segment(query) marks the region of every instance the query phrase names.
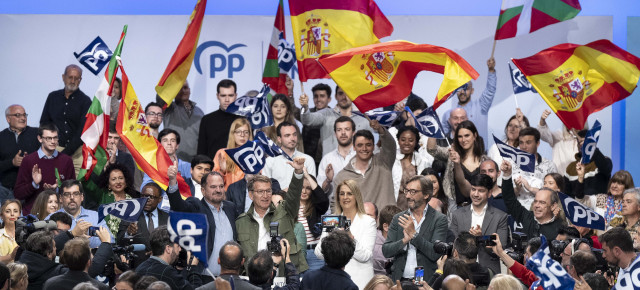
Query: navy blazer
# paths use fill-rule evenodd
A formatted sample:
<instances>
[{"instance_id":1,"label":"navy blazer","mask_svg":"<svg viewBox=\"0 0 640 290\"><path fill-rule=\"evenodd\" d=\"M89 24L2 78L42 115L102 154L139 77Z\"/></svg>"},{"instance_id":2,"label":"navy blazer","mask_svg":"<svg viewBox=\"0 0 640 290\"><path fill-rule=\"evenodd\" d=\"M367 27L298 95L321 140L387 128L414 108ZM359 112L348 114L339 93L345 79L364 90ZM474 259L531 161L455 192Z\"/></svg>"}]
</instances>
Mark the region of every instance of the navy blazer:
<instances>
[{"instance_id":1,"label":"navy blazer","mask_svg":"<svg viewBox=\"0 0 640 290\"><path fill-rule=\"evenodd\" d=\"M138 226L138 231L132 238L132 242L135 244L144 244L146 248L146 251L140 251L135 253L138 257L134 261L134 266L136 267L146 260L148 257L145 252L151 251L149 242L150 238L150 233L147 227L147 222L145 216L146 212L142 211L144 212L139 216L137 224ZM120 223L116 238L116 239L120 245L124 238L127 231L128 227L131 223L124 220ZM158 225L155 225L156 228L160 226L165 226L168 222L169 214L159 208L158 209Z\"/></svg>"},{"instance_id":2,"label":"navy blazer","mask_svg":"<svg viewBox=\"0 0 640 290\"><path fill-rule=\"evenodd\" d=\"M209 231L207 245L207 251L209 254L213 251L213 247L215 238L215 231L216 227L215 220L207 202L203 199L201 200L194 197L193 196L183 200L178 190L171 192L166 192L169 199L171 208L174 211L178 211L196 213L202 213L206 215L209 226ZM235 223L237 217L235 205L231 202L224 200L222 203L222 207L231 225L233 232L233 239L237 241L237 233Z\"/></svg>"}]
</instances>

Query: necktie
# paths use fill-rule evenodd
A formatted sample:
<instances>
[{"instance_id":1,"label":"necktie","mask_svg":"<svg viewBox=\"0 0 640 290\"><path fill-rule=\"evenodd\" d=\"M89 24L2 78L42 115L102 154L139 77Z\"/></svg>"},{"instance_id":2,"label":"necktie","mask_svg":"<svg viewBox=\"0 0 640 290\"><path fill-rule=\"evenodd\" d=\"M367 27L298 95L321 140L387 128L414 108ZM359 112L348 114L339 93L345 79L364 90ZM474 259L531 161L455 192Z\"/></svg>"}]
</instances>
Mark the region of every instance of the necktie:
<instances>
[{"instance_id":1,"label":"necktie","mask_svg":"<svg viewBox=\"0 0 640 290\"><path fill-rule=\"evenodd\" d=\"M154 223L152 217L153 217L153 213L152 212L148 212L147 214L148 220L148 230L150 234L155 228Z\"/></svg>"}]
</instances>

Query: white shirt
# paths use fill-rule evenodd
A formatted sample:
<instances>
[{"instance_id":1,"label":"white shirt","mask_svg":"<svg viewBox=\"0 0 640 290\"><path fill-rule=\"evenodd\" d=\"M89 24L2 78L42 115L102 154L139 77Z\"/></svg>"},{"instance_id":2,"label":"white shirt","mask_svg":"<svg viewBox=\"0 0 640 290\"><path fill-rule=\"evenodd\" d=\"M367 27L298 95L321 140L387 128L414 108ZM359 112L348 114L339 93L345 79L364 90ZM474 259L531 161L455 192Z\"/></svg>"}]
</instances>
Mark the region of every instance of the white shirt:
<instances>
[{"instance_id":1,"label":"white shirt","mask_svg":"<svg viewBox=\"0 0 640 290\"><path fill-rule=\"evenodd\" d=\"M282 189L288 188L292 177L294 172L294 168L286 163L290 161L283 156L282 155L275 157L269 157L266 159L265 166L263 170L263 175L272 178L276 179L279 183ZM305 159L304 165L306 168L309 174L315 177L316 173L315 161L312 157L304 153L295 150L293 156L291 156L292 159L298 157L304 157Z\"/></svg>"},{"instance_id":2,"label":"white shirt","mask_svg":"<svg viewBox=\"0 0 640 290\"><path fill-rule=\"evenodd\" d=\"M543 188L544 178L548 173L558 172L557 171L555 164L550 160L543 158L539 155L538 156L540 162L536 161L535 169L534 173L524 171L512 161L509 159L513 169L512 175L514 188L516 187L515 181L518 177L522 177L529 183L530 187L537 188ZM519 201L526 209L530 209L532 203L535 198L535 194L527 190L523 186L520 192L516 192Z\"/></svg>"},{"instance_id":3,"label":"white shirt","mask_svg":"<svg viewBox=\"0 0 640 290\"><path fill-rule=\"evenodd\" d=\"M201 184L197 183L196 182L192 180L193 181L194 189L194 196L198 199L202 200L203 196L201 188Z\"/></svg>"},{"instance_id":4,"label":"white shirt","mask_svg":"<svg viewBox=\"0 0 640 290\"><path fill-rule=\"evenodd\" d=\"M426 146L427 146L428 137L420 133L419 150L413 152L413 157L411 161L411 164L416 167L417 174L420 175L422 171L426 168L431 167L434 160L434 157L428 154ZM402 166L401 161L404 157L404 154L401 153L400 147L397 139L397 135L398 129L394 127L390 127L388 131L396 142L396 160L392 168L392 174L394 189L394 194L397 201L400 188L401 188L402 173Z\"/></svg>"},{"instance_id":5,"label":"white shirt","mask_svg":"<svg viewBox=\"0 0 640 290\"><path fill-rule=\"evenodd\" d=\"M488 205L488 202L483 208L480 214L476 213L476 212L473 207L473 205L470 206L471 214L471 227L475 227L476 225L480 226L481 229L482 227L483 221L485 216Z\"/></svg>"},{"instance_id":6,"label":"white shirt","mask_svg":"<svg viewBox=\"0 0 640 290\"><path fill-rule=\"evenodd\" d=\"M266 249L267 249L267 244L271 239L268 231L264 224L264 217L269 211L268 209L267 211L263 217L260 217L258 213L257 213L254 208L253 218L257 221L259 225L258 242L257 250L260 251Z\"/></svg>"},{"instance_id":7,"label":"white shirt","mask_svg":"<svg viewBox=\"0 0 640 290\"><path fill-rule=\"evenodd\" d=\"M417 255L416 257L417 252L416 248L409 241L408 245L407 258L402 278L414 278L415 274L415 267L418 267L417 260ZM417 222L412 212L410 210L410 218L411 216L417 234L420 232L420 228L425 219L427 211L430 206L425 206L421 220Z\"/></svg>"},{"instance_id":8,"label":"white shirt","mask_svg":"<svg viewBox=\"0 0 640 290\"><path fill-rule=\"evenodd\" d=\"M338 151L338 148L332 151L323 156L319 164L318 171L317 179L317 183L321 186L327 178L325 172L328 165L331 164L334 172L334 177L342 170L355 155L356 153L351 146L349 153L343 158Z\"/></svg>"}]
</instances>

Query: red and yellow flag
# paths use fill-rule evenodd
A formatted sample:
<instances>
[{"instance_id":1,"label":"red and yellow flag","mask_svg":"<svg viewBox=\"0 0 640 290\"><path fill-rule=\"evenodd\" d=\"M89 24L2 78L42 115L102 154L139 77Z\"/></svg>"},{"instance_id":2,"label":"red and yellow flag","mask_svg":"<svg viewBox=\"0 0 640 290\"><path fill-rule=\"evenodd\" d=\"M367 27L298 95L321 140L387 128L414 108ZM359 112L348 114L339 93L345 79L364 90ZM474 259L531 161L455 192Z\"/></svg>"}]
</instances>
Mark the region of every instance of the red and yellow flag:
<instances>
[{"instance_id":1,"label":"red and yellow flag","mask_svg":"<svg viewBox=\"0 0 640 290\"><path fill-rule=\"evenodd\" d=\"M541 96L568 128L582 129L589 115L629 96L634 90L640 78L640 59L615 45L608 40L598 40L585 45L565 43L544 50L532 56L521 59L512 59L513 63L520 69Z\"/></svg>"},{"instance_id":2,"label":"red and yellow flag","mask_svg":"<svg viewBox=\"0 0 640 290\"><path fill-rule=\"evenodd\" d=\"M172 57L164 73L155 88L156 92L165 102L169 107L173 100L181 89L189 73L194 57L198 42L207 2L207 0L198 0L198 1L190 17L188 26L184 35Z\"/></svg>"},{"instance_id":3,"label":"red and yellow flag","mask_svg":"<svg viewBox=\"0 0 640 290\"><path fill-rule=\"evenodd\" d=\"M416 75L421 71L425 70L443 74L444 78L436 96L434 104L434 109L444 102L454 91L472 79L477 79L478 74L469 63L456 53L446 48L425 44L417 44L406 41L392 41L350 49L334 55L322 57L319 61L333 79L344 91L358 108L363 112L373 109L394 104L407 97L411 92Z\"/></svg>"},{"instance_id":4,"label":"red and yellow flag","mask_svg":"<svg viewBox=\"0 0 640 290\"><path fill-rule=\"evenodd\" d=\"M116 130L137 164L143 172L150 176L165 191L170 183L167 174L168 167L173 164L172 160L158 141L151 135L149 126L147 124L144 108L140 102L125 72L124 68L120 64L120 68L122 75L122 96L117 122ZM180 193L184 199L191 196L190 188L183 178L178 174L177 179Z\"/></svg>"},{"instance_id":5,"label":"red and yellow flag","mask_svg":"<svg viewBox=\"0 0 640 290\"><path fill-rule=\"evenodd\" d=\"M391 35L394 28L373 0L289 0L290 12L300 80L304 82L308 79L329 78L327 74L316 61L320 56L334 54L350 48L377 43L380 38Z\"/></svg>"}]
</instances>

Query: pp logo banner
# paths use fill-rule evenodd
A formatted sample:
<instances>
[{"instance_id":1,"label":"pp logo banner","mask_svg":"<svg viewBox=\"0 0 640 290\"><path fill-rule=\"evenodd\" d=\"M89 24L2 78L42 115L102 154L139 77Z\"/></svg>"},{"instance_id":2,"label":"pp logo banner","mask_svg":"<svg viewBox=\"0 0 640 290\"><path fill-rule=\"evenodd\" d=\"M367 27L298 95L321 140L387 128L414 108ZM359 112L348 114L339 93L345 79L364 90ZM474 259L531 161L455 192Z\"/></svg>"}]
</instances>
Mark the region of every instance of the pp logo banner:
<instances>
[{"instance_id":1,"label":"pp logo banner","mask_svg":"<svg viewBox=\"0 0 640 290\"><path fill-rule=\"evenodd\" d=\"M130 199L118 201L113 203L100 205L98 210L99 218L99 222L103 220L108 214L126 221L133 222L137 222L139 217L143 210L148 198L139 198L137 199Z\"/></svg>"},{"instance_id":2,"label":"pp logo banner","mask_svg":"<svg viewBox=\"0 0 640 290\"><path fill-rule=\"evenodd\" d=\"M399 112L395 111L368 111L364 114L358 111L353 111L352 113L366 118L365 114L371 119L375 119L379 122L381 126L389 128L397 118L399 114Z\"/></svg>"},{"instance_id":3,"label":"pp logo banner","mask_svg":"<svg viewBox=\"0 0 640 290\"><path fill-rule=\"evenodd\" d=\"M586 164L590 163L593 156L595 152L599 138L601 130L601 126L600 121L596 120L593 127L588 131L583 143L582 148L582 158L581 163Z\"/></svg>"},{"instance_id":4,"label":"pp logo banner","mask_svg":"<svg viewBox=\"0 0 640 290\"><path fill-rule=\"evenodd\" d=\"M430 107L426 109L416 117L410 109L409 107L405 107L405 109L413 119L416 127L419 131L419 132L428 137L440 139L446 139L446 136L444 135L440 121L435 111Z\"/></svg>"},{"instance_id":5,"label":"pp logo banner","mask_svg":"<svg viewBox=\"0 0 640 290\"><path fill-rule=\"evenodd\" d=\"M605 222L604 218L590 208L583 205L574 199L563 193L557 192L563 206L566 215L573 224L583 227L601 230L605 230Z\"/></svg>"},{"instance_id":6,"label":"pp logo banner","mask_svg":"<svg viewBox=\"0 0 640 290\"><path fill-rule=\"evenodd\" d=\"M296 62L295 50L294 46L286 41L283 36L283 33L279 33L279 40L277 50L278 48L278 64L281 72L288 73L292 69Z\"/></svg>"},{"instance_id":7,"label":"pp logo banner","mask_svg":"<svg viewBox=\"0 0 640 290\"><path fill-rule=\"evenodd\" d=\"M258 174L262 169L265 165L266 156L265 152L263 148L259 143L261 141L247 141L244 145L234 149L225 149L225 151L230 158L237 164L244 173L253 174Z\"/></svg>"},{"instance_id":8,"label":"pp logo banner","mask_svg":"<svg viewBox=\"0 0 640 290\"><path fill-rule=\"evenodd\" d=\"M79 62L95 75L96 75L101 71L103 67L109 63L112 53L104 41L98 36L82 51L79 53L74 52L74 55Z\"/></svg>"},{"instance_id":9,"label":"pp logo banner","mask_svg":"<svg viewBox=\"0 0 640 290\"><path fill-rule=\"evenodd\" d=\"M549 256L549 251L546 239L542 234L541 238L542 244L538 251L531 256L526 263L526 267L532 271L536 276L541 278L542 288L547 289L569 290L574 289L575 281L563 268L560 264ZM532 289L536 289L538 287L532 285Z\"/></svg>"},{"instance_id":10,"label":"pp logo banner","mask_svg":"<svg viewBox=\"0 0 640 290\"><path fill-rule=\"evenodd\" d=\"M502 157L511 159L521 170L528 172L535 172L535 157L534 155L521 150L517 149L506 144L501 141L493 135L494 140L497 146Z\"/></svg>"},{"instance_id":11,"label":"pp logo banner","mask_svg":"<svg viewBox=\"0 0 640 290\"><path fill-rule=\"evenodd\" d=\"M241 97L227 107L226 112L248 118L251 124L251 128L255 130L261 129L261 128L274 125L273 119L268 101L266 96L270 93L270 88L265 84L258 95L254 97L246 96Z\"/></svg>"},{"instance_id":12,"label":"pp logo banner","mask_svg":"<svg viewBox=\"0 0 640 290\"><path fill-rule=\"evenodd\" d=\"M285 156L289 161L293 161L293 159L289 156L277 145L270 139L266 136L264 132L260 131L258 131L255 136L254 140L262 146L266 155L273 157L275 157L281 155Z\"/></svg>"},{"instance_id":13,"label":"pp logo banner","mask_svg":"<svg viewBox=\"0 0 640 290\"><path fill-rule=\"evenodd\" d=\"M612 289L620 290L621 289L640 289L640 260L637 256L630 266L628 271L624 271L624 275L618 280L616 284Z\"/></svg>"},{"instance_id":14,"label":"pp logo banner","mask_svg":"<svg viewBox=\"0 0 640 290\"><path fill-rule=\"evenodd\" d=\"M210 73L210 78L216 78L216 73L221 73L227 71L226 77L232 79L235 72L239 72L244 69L245 62L244 57L240 54L231 52L237 48L246 47L246 44L235 44L228 47L224 43L217 41L208 41L201 44L197 47L194 59L194 64L196 69L199 74L203 74L200 62L201 56L204 50L210 47L218 47L225 51L227 54L214 53L209 55L210 67L209 65Z\"/></svg>"},{"instance_id":15,"label":"pp logo banner","mask_svg":"<svg viewBox=\"0 0 640 290\"><path fill-rule=\"evenodd\" d=\"M531 91L535 93L537 93L525 76L516 66L515 70L511 65L512 64L508 64L511 73L511 77L513 88L514 94L523 93L521 92Z\"/></svg>"},{"instance_id":16,"label":"pp logo banner","mask_svg":"<svg viewBox=\"0 0 640 290\"><path fill-rule=\"evenodd\" d=\"M191 251L194 256L199 259L199 263L203 263L206 268L208 260L207 249L207 244L208 226L207 219L205 214L196 213L172 212L169 213L168 230L170 234L170 238L173 242L178 244L187 251Z\"/></svg>"}]
</instances>

